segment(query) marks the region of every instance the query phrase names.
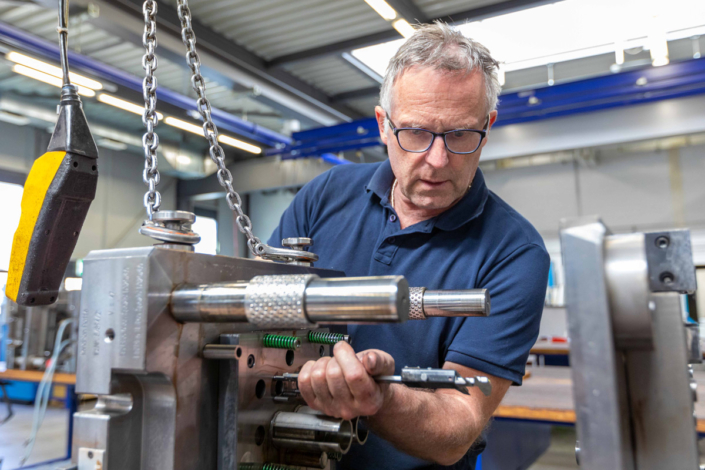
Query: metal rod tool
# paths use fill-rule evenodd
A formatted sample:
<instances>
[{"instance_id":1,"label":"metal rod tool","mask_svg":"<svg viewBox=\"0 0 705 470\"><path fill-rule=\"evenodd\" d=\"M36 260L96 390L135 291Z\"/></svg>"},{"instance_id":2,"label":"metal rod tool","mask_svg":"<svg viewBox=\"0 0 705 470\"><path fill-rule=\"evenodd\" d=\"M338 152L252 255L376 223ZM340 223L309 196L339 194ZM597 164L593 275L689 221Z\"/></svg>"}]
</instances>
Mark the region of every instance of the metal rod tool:
<instances>
[{"instance_id":1,"label":"metal rod tool","mask_svg":"<svg viewBox=\"0 0 705 470\"><path fill-rule=\"evenodd\" d=\"M489 396L492 390L492 386L488 377L483 376L465 377L460 376L457 371L450 369L437 369L429 368L425 369L410 367L406 367L402 369L401 375L381 376L374 377L375 381L379 383L396 383L403 384L411 388L438 389L454 389L459 391L464 394L469 394L468 387L477 387L485 396ZM279 376L274 376L272 380L286 382L297 382L299 373L285 373ZM289 387L282 387L280 388L284 395L290 396L292 394L300 395L298 388L294 390Z\"/></svg>"}]
</instances>

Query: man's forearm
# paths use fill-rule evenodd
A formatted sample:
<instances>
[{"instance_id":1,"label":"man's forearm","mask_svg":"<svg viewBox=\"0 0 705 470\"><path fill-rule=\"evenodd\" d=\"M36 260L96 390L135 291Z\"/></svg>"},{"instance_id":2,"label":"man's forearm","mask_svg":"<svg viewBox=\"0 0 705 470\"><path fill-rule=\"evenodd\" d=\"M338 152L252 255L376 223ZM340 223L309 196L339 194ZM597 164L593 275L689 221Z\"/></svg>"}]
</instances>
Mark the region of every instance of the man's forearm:
<instances>
[{"instance_id":1,"label":"man's forearm","mask_svg":"<svg viewBox=\"0 0 705 470\"><path fill-rule=\"evenodd\" d=\"M400 450L416 457L436 462L443 465L450 465L458 461L468 450L471 445L479 436L486 422L465 398L457 392L439 390L435 392L411 389L403 385L392 384L387 392L384 405L376 415L369 418L368 422L372 430L378 435L391 443Z\"/></svg>"}]
</instances>

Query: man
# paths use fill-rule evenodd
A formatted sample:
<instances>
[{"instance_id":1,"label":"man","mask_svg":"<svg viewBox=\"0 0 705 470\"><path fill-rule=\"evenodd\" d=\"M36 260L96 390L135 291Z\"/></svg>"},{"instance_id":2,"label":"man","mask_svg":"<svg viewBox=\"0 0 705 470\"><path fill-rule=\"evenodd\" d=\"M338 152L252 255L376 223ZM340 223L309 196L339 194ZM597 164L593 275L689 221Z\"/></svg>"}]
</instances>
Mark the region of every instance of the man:
<instances>
[{"instance_id":1,"label":"man","mask_svg":"<svg viewBox=\"0 0 705 470\"><path fill-rule=\"evenodd\" d=\"M349 326L356 353L345 343L336 344L333 357L307 363L299 373L299 387L309 406L335 417L365 416L372 435L364 447L355 446L339 465L345 469L414 469L443 467L472 469L485 444L480 441L474 445L511 383L521 384L527 355L537 336L546 288L549 258L536 229L487 188L478 164L490 130L497 118L496 103L500 88L496 76L497 64L486 48L442 23L420 27L391 60L381 90L380 106L375 107L382 142L388 146L389 160L382 163L336 167L305 185L285 213L269 243L278 246L284 237L311 237L315 240L314 251L321 257L316 267L343 270L348 276L405 275L410 285L438 289L489 288L493 308L488 318L439 318L402 324ZM453 390L424 391L399 385L382 386L374 382L373 376L397 373L405 366L456 369L463 376L488 375L494 390L489 398L471 389L470 397Z\"/></svg>"}]
</instances>

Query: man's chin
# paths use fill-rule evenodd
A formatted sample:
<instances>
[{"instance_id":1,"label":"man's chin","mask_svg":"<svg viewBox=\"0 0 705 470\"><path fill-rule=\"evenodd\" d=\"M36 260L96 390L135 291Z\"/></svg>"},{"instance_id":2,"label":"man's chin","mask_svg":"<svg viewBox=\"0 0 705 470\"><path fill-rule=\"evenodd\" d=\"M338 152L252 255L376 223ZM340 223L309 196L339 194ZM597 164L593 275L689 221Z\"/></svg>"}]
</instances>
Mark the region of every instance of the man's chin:
<instances>
[{"instance_id":1,"label":"man's chin","mask_svg":"<svg viewBox=\"0 0 705 470\"><path fill-rule=\"evenodd\" d=\"M435 211L442 210L448 208L452 205L455 200L447 197L420 197L415 197L410 200L417 208L424 210L431 211Z\"/></svg>"}]
</instances>

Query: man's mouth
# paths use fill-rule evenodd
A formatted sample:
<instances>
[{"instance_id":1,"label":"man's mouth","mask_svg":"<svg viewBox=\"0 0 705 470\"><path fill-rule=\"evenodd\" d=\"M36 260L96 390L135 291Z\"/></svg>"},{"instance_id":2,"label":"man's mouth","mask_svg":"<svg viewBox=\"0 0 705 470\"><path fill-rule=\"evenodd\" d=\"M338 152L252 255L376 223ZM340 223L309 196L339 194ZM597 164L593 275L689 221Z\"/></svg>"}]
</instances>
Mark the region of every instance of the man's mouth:
<instances>
[{"instance_id":1,"label":"man's mouth","mask_svg":"<svg viewBox=\"0 0 705 470\"><path fill-rule=\"evenodd\" d=\"M424 186L430 188L437 188L448 182L447 180L440 181L436 181L420 179L419 182Z\"/></svg>"}]
</instances>

